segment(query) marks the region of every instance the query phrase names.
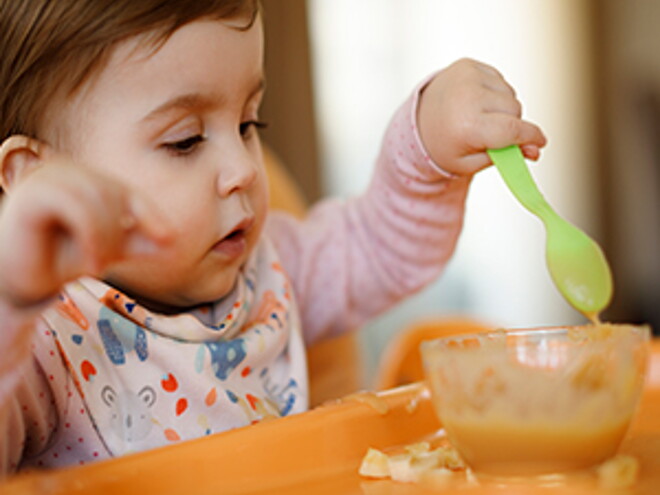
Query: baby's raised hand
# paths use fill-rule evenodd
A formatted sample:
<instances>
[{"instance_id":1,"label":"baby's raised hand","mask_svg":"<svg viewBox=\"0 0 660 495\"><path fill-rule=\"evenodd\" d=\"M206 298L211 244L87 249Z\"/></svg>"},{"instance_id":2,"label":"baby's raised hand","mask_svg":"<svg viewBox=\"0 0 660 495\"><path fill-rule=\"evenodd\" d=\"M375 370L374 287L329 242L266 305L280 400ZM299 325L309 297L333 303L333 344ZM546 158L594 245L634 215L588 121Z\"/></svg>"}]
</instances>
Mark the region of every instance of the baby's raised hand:
<instances>
[{"instance_id":1,"label":"baby's raised hand","mask_svg":"<svg viewBox=\"0 0 660 495\"><path fill-rule=\"evenodd\" d=\"M0 218L0 296L12 305L28 307L39 303L52 296L67 282L84 275L101 276L106 268L113 262L130 257L147 255L166 243L172 235L167 222L158 211L137 194L109 177L102 176L86 167L69 164L60 158L31 172L13 187L4 201Z\"/></svg>"},{"instance_id":2,"label":"baby's raised hand","mask_svg":"<svg viewBox=\"0 0 660 495\"><path fill-rule=\"evenodd\" d=\"M540 148L547 144L543 133L537 126L521 119L522 109L514 91L497 70L492 67L470 59L461 59L438 73L422 92L418 113L418 121L421 138L432 159L446 171L458 175L470 175L492 163L485 150L499 148L514 144L520 145L525 156L535 161L539 156Z\"/></svg>"}]
</instances>

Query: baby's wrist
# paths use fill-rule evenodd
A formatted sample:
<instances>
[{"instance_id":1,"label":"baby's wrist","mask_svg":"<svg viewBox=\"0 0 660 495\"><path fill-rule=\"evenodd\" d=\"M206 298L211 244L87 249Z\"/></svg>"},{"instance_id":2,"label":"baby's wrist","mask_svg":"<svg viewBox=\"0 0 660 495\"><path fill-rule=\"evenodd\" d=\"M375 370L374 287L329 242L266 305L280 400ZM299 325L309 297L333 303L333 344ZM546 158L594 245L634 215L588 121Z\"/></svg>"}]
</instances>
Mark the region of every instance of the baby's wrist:
<instances>
[{"instance_id":1,"label":"baby's wrist","mask_svg":"<svg viewBox=\"0 0 660 495\"><path fill-rule=\"evenodd\" d=\"M429 127L434 128L434 120L437 116L429 115L429 103L424 101L425 93L438 75L434 74L421 83L417 88L414 96L413 107L413 113L411 117L414 123L413 127L415 140L426 163L430 165L434 171L440 174L443 179L451 179L459 176L446 168L442 162L443 157L438 152L438 146L437 139L430 138L434 133L429 131Z\"/></svg>"}]
</instances>

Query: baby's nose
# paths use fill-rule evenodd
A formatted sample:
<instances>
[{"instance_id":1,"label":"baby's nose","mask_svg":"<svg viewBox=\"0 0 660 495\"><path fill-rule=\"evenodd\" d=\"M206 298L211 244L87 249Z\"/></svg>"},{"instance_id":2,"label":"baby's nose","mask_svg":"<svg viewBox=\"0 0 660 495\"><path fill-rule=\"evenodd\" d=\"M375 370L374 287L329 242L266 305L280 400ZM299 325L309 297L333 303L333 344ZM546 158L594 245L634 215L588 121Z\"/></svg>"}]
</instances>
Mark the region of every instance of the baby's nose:
<instances>
[{"instance_id":1,"label":"baby's nose","mask_svg":"<svg viewBox=\"0 0 660 495\"><path fill-rule=\"evenodd\" d=\"M218 174L217 187L218 192L221 197L226 197L234 192L250 188L254 183L257 178L258 172L258 164L255 158L246 153L239 155L220 166Z\"/></svg>"}]
</instances>

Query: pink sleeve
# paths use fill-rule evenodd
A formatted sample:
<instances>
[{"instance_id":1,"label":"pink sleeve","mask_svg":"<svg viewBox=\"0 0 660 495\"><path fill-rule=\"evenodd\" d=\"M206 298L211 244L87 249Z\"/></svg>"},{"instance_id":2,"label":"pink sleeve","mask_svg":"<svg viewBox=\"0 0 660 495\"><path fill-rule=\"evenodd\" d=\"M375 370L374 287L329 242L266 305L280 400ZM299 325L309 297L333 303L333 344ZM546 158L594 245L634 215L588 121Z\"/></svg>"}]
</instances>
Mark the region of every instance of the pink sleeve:
<instances>
[{"instance_id":1,"label":"pink sleeve","mask_svg":"<svg viewBox=\"0 0 660 495\"><path fill-rule=\"evenodd\" d=\"M417 131L416 116L421 85L396 113L387 130L371 183L365 194L347 201L325 200L314 207L304 221L300 222L285 214L277 212L271 213L267 225L267 233L273 240L292 281L300 308L306 341L310 343L322 337L336 335L355 328L436 279L453 252L462 226L465 199L470 179L466 177L453 177L440 169L427 155Z\"/></svg>"},{"instance_id":2,"label":"pink sleeve","mask_svg":"<svg viewBox=\"0 0 660 495\"><path fill-rule=\"evenodd\" d=\"M9 473L17 470L23 458L40 451L46 446L55 428L57 414L51 390L38 361L33 354L34 350L36 318L31 310L28 315L10 308L0 301L0 321L2 325L0 336L0 345L5 351L0 362L0 478Z\"/></svg>"}]
</instances>

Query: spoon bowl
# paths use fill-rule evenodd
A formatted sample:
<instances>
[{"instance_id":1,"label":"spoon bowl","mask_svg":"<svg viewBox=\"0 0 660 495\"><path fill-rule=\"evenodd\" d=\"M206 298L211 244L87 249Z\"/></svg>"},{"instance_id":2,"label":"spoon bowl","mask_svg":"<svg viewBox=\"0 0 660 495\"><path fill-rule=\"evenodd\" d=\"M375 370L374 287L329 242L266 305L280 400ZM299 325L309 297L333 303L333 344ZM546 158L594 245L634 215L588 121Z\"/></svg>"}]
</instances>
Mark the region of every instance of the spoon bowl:
<instances>
[{"instance_id":1,"label":"spoon bowl","mask_svg":"<svg viewBox=\"0 0 660 495\"><path fill-rule=\"evenodd\" d=\"M598 244L585 233L558 215L546 201L536 185L528 169L520 148L515 145L495 150L488 150L488 154L510 190L526 209L540 218L544 225L546 233L546 263L554 283L564 298L576 309L592 320L610 303L613 290L611 271L602 250Z\"/></svg>"}]
</instances>

